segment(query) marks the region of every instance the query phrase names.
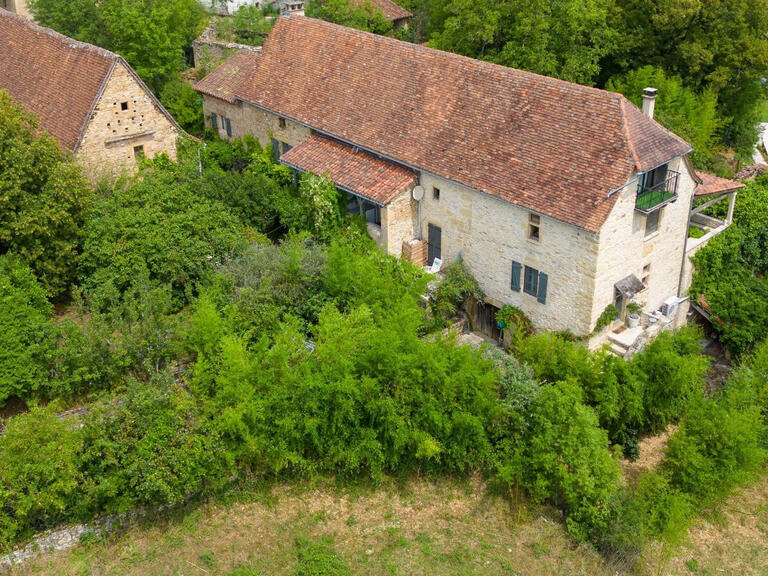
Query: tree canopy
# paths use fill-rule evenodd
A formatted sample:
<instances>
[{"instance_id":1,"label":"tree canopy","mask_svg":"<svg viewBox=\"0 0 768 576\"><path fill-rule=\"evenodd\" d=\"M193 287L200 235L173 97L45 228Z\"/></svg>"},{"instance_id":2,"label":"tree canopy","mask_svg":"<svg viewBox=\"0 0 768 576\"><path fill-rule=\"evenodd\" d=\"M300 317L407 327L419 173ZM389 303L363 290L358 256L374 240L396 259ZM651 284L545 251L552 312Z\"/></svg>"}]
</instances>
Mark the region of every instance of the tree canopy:
<instances>
[{"instance_id":1,"label":"tree canopy","mask_svg":"<svg viewBox=\"0 0 768 576\"><path fill-rule=\"evenodd\" d=\"M50 296L58 296L65 292L74 275L74 269L79 253L83 222L87 213L91 194L89 185L68 152L63 151L58 142L40 129L37 118L20 106L16 106L8 94L0 89L0 226L0 255L12 251L30 265Z\"/></svg>"}]
</instances>

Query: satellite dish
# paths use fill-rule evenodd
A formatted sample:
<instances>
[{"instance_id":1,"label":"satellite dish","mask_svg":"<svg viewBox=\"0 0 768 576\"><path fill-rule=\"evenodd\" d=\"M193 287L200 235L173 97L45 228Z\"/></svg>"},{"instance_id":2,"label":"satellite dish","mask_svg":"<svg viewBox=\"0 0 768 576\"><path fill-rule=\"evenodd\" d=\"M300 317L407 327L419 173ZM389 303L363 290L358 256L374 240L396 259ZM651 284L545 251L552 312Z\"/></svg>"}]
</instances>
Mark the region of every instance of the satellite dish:
<instances>
[{"instance_id":1,"label":"satellite dish","mask_svg":"<svg viewBox=\"0 0 768 576\"><path fill-rule=\"evenodd\" d=\"M412 195L413 199L417 201L421 201L423 199L425 191L423 186L416 186L412 191Z\"/></svg>"}]
</instances>

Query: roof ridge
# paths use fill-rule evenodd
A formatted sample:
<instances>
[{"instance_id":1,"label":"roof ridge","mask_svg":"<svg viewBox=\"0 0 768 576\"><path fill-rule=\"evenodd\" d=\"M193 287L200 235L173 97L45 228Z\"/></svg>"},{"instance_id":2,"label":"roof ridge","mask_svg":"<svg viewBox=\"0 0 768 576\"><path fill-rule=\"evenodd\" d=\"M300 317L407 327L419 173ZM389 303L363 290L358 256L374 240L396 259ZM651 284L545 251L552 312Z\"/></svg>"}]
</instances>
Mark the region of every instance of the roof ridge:
<instances>
[{"instance_id":1,"label":"roof ridge","mask_svg":"<svg viewBox=\"0 0 768 576\"><path fill-rule=\"evenodd\" d=\"M3 8L0 8L0 18L6 18L15 20L30 29L48 36L65 44L72 48L84 49L100 55L110 59L116 59L120 57L119 55L99 46L71 38L51 28L45 27Z\"/></svg>"},{"instance_id":2,"label":"roof ridge","mask_svg":"<svg viewBox=\"0 0 768 576\"><path fill-rule=\"evenodd\" d=\"M431 47L424 44L417 44L378 34L345 26L314 18L295 14L285 13L278 20L302 19L352 35L371 37L379 41L419 52L425 52L465 62L470 62L474 65L510 74L516 74L536 78L555 85L570 87L598 94L607 98L616 100L623 95L603 89L536 73L526 70L475 58ZM269 37L266 38L265 44L269 41Z\"/></svg>"}]
</instances>

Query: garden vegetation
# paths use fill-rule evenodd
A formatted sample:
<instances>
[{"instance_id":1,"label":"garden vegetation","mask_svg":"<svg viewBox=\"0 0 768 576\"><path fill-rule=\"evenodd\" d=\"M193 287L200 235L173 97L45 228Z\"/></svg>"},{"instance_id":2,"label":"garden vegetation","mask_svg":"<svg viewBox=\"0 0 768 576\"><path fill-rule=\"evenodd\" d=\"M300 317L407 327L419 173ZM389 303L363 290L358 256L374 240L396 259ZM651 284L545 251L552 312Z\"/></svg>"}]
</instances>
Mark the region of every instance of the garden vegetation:
<instances>
[{"instance_id":1,"label":"garden vegetation","mask_svg":"<svg viewBox=\"0 0 768 576\"><path fill-rule=\"evenodd\" d=\"M26 251L4 244L0 264L0 404L13 400L28 405L27 412L7 419L0 441L0 541L5 549L57 523L88 520L96 515L174 504L221 491L235 479L255 475L308 478L318 474L377 482L388 476L482 474L513 498L559 507L572 536L620 558L634 558L648 539L671 539L702 506L716 503L734 486L749 480L763 467L768 439L768 344L756 345L720 392L706 394L707 363L695 329L663 334L629 363L558 335L534 334L519 310L504 310L503 319L516 327L511 354L458 345L453 334L442 331L468 298L481 296L476 282L462 263L452 264L427 306L421 301L431 277L409 263L380 252L366 234L364 222L346 216L340 195L326 177L303 176L297 183L288 170L273 163L271 152L252 141L183 143L176 163L162 156L145 163L138 175L96 190L69 208L75 227L71 266L45 275ZM638 437L660 431L677 422L662 466L628 488L621 481L619 457L636 457ZM47 142L30 123L12 136L10 149L25 158ZM301 566L340 566L326 546L306 545ZM25 208L36 210L36 194L48 193L47 182L26 183ZM78 169L67 156L56 156L61 169L79 179ZM57 317L50 300L54 294L67 301L67 313ZM80 416L57 414L75 401L86 407ZM28 241L48 246L49 230L39 230ZM12 119L20 114L11 105L5 111Z\"/></svg>"}]
</instances>

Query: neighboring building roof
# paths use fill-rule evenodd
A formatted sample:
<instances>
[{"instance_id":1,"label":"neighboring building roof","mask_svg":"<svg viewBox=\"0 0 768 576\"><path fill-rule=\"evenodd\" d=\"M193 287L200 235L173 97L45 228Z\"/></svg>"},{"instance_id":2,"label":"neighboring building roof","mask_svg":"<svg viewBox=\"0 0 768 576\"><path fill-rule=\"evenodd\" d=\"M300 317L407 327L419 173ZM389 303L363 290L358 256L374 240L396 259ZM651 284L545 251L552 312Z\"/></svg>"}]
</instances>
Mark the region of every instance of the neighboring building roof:
<instances>
[{"instance_id":1,"label":"neighboring building roof","mask_svg":"<svg viewBox=\"0 0 768 576\"><path fill-rule=\"evenodd\" d=\"M256 60L260 56L252 51L241 50L233 55L216 68L214 72L208 75L195 85L195 89L200 92L234 104L236 97L236 93L256 66Z\"/></svg>"},{"instance_id":2,"label":"neighboring building roof","mask_svg":"<svg viewBox=\"0 0 768 576\"><path fill-rule=\"evenodd\" d=\"M410 18L413 16L411 12L400 6L391 0L350 0L357 4L362 4L369 3L381 10L387 20L394 22L400 20Z\"/></svg>"},{"instance_id":3,"label":"neighboring building roof","mask_svg":"<svg viewBox=\"0 0 768 576\"><path fill-rule=\"evenodd\" d=\"M751 180L765 173L768 169L768 165L764 164L752 164L754 165L747 166L735 174L734 177L735 180Z\"/></svg>"},{"instance_id":4,"label":"neighboring building roof","mask_svg":"<svg viewBox=\"0 0 768 576\"><path fill-rule=\"evenodd\" d=\"M634 170L645 170L690 152L691 146L643 114L619 94L570 83L304 17L279 17L259 56L234 92L237 98L309 126L319 131L409 166L432 173L528 209L591 231L599 231L619 195L609 193L627 185ZM218 70L202 82L203 87L228 81Z\"/></svg>"},{"instance_id":5,"label":"neighboring building roof","mask_svg":"<svg viewBox=\"0 0 768 576\"><path fill-rule=\"evenodd\" d=\"M735 191L746 187L743 183L702 172L696 170L696 174L701 182L696 186L695 196L699 197L725 193Z\"/></svg>"},{"instance_id":6,"label":"neighboring building roof","mask_svg":"<svg viewBox=\"0 0 768 576\"><path fill-rule=\"evenodd\" d=\"M119 56L102 48L74 40L49 29L42 27L0 8L0 89L7 91L17 104L21 104L39 117L41 127L57 139L64 148L76 151L107 80L117 63L123 63L160 109L177 129L181 131L177 124L123 59Z\"/></svg>"},{"instance_id":7,"label":"neighboring building roof","mask_svg":"<svg viewBox=\"0 0 768 576\"><path fill-rule=\"evenodd\" d=\"M327 174L337 186L385 206L407 187L415 184L417 176L414 172L404 167L348 145L318 135L314 135L281 156L280 162L302 171L318 174Z\"/></svg>"}]
</instances>

